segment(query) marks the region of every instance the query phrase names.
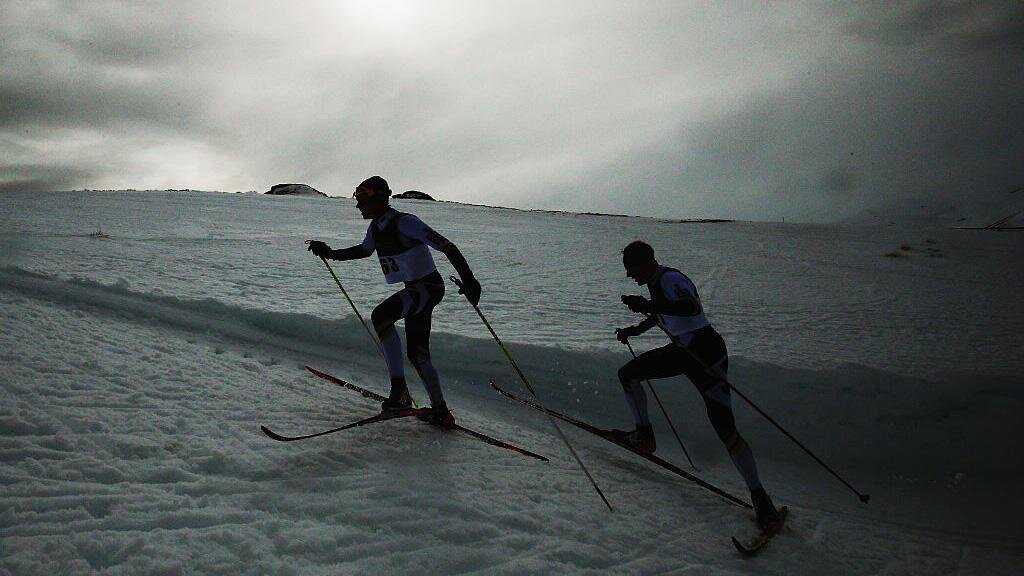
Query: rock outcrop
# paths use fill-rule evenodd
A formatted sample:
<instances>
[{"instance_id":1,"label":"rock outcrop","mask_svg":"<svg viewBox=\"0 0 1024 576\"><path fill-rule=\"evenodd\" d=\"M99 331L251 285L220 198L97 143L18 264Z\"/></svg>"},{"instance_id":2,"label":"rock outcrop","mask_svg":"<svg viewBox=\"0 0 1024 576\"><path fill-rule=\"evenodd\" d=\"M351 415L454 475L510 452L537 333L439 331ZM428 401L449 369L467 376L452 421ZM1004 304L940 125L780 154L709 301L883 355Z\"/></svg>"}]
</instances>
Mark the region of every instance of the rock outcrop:
<instances>
[{"instance_id":1,"label":"rock outcrop","mask_svg":"<svg viewBox=\"0 0 1024 576\"><path fill-rule=\"evenodd\" d=\"M393 198L404 199L413 199L437 201L429 195L425 193L418 191L414 190L410 190L403 193L399 194L393 196Z\"/></svg>"},{"instance_id":2,"label":"rock outcrop","mask_svg":"<svg viewBox=\"0 0 1024 576\"><path fill-rule=\"evenodd\" d=\"M289 195L312 196L319 196L326 197L327 195L305 184L277 184L264 194L277 195Z\"/></svg>"}]
</instances>

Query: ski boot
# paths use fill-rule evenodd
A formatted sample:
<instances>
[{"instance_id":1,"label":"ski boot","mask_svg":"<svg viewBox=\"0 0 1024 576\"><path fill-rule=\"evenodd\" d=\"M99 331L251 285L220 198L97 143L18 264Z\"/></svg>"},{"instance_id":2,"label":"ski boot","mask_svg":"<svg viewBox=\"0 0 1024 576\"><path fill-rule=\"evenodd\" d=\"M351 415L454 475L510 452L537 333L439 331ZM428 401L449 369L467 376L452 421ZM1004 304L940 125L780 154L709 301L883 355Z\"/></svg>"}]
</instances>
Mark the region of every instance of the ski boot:
<instances>
[{"instance_id":1,"label":"ski boot","mask_svg":"<svg viewBox=\"0 0 1024 576\"><path fill-rule=\"evenodd\" d=\"M772 534L776 533L781 529L783 520L779 512L776 508L765 490L761 488L751 492L751 498L755 511L757 524L764 533Z\"/></svg>"},{"instance_id":2,"label":"ski boot","mask_svg":"<svg viewBox=\"0 0 1024 576\"><path fill-rule=\"evenodd\" d=\"M381 405L381 413L388 414L408 410L412 408L412 400L407 388L404 386L393 386L388 398L383 401Z\"/></svg>"},{"instance_id":3,"label":"ski boot","mask_svg":"<svg viewBox=\"0 0 1024 576\"><path fill-rule=\"evenodd\" d=\"M655 453L656 447L656 439L651 425L647 426L638 426L634 431L627 431L615 429L611 431L615 441L634 450L639 453L647 455Z\"/></svg>"},{"instance_id":4,"label":"ski boot","mask_svg":"<svg viewBox=\"0 0 1024 576\"><path fill-rule=\"evenodd\" d=\"M416 415L418 419L445 430L449 430L454 428L456 424L454 417L450 410L444 403L438 406L432 406L428 409Z\"/></svg>"}]
</instances>

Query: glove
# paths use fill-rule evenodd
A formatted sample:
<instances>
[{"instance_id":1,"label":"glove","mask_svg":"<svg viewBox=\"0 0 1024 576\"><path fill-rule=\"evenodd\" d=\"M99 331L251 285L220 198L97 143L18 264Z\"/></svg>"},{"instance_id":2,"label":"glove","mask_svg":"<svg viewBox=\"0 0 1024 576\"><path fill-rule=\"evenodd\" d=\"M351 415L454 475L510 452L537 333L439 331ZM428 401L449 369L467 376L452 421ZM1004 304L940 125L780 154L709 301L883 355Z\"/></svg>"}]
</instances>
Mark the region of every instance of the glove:
<instances>
[{"instance_id":1,"label":"glove","mask_svg":"<svg viewBox=\"0 0 1024 576\"><path fill-rule=\"evenodd\" d=\"M309 242L307 250L311 252L318 257L326 259L330 258L332 250L329 245L321 241L314 240Z\"/></svg>"},{"instance_id":2,"label":"glove","mask_svg":"<svg viewBox=\"0 0 1024 576\"><path fill-rule=\"evenodd\" d=\"M481 292L481 284L474 278L470 278L462 283L460 287L459 294L465 295L468 301L475 306L479 303Z\"/></svg>"},{"instance_id":3,"label":"glove","mask_svg":"<svg viewBox=\"0 0 1024 576\"><path fill-rule=\"evenodd\" d=\"M649 314L653 312L653 307L650 301L642 296L634 295L623 295L621 298L622 301L632 312L637 313Z\"/></svg>"},{"instance_id":4,"label":"glove","mask_svg":"<svg viewBox=\"0 0 1024 576\"><path fill-rule=\"evenodd\" d=\"M616 339L624 344L628 343L628 338L640 335L640 332L637 327L633 326L628 327L616 329Z\"/></svg>"}]
</instances>

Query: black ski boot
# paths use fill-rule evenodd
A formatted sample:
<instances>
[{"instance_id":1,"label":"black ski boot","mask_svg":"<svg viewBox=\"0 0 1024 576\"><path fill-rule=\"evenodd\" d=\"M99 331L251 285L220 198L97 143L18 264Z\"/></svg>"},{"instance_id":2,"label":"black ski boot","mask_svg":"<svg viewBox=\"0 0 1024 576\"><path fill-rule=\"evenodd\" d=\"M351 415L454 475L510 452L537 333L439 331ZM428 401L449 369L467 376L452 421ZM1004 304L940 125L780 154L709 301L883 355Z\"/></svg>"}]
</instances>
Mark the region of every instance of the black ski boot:
<instances>
[{"instance_id":1,"label":"black ski boot","mask_svg":"<svg viewBox=\"0 0 1024 576\"><path fill-rule=\"evenodd\" d=\"M407 410L412 408L412 400L407 388L404 386L393 386L388 398L381 403L381 412L387 414Z\"/></svg>"},{"instance_id":2,"label":"black ski boot","mask_svg":"<svg viewBox=\"0 0 1024 576\"><path fill-rule=\"evenodd\" d=\"M782 518L765 490L762 488L751 492L751 497L754 507L757 519L757 524L763 532L773 534L779 531L782 525Z\"/></svg>"},{"instance_id":3,"label":"black ski boot","mask_svg":"<svg viewBox=\"0 0 1024 576\"><path fill-rule=\"evenodd\" d=\"M656 449L656 439L651 425L646 426L638 426L634 431L627 431L615 429L611 431L616 441L642 454L653 454Z\"/></svg>"},{"instance_id":4,"label":"black ski boot","mask_svg":"<svg viewBox=\"0 0 1024 576\"><path fill-rule=\"evenodd\" d=\"M449 430L454 428L456 423L453 415L450 410L444 403L438 406L432 406L428 409L416 415L418 419L445 430Z\"/></svg>"}]
</instances>

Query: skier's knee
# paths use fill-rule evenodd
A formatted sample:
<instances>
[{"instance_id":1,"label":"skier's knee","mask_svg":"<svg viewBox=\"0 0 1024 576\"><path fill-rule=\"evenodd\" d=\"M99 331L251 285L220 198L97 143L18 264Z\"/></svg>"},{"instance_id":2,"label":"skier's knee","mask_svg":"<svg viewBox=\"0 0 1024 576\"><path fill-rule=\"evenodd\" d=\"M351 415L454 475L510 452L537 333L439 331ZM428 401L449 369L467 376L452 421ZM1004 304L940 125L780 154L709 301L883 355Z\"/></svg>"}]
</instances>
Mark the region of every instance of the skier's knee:
<instances>
[{"instance_id":1,"label":"skier's knee","mask_svg":"<svg viewBox=\"0 0 1024 576\"><path fill-rule=\"evenodd\" d=\"M737 456L741 454L747 450L748 446L743 437L735 429L727 438L723 438L723 442L730 455Z\"/></svg>"},{"instance_id":2,"label":"skier's knee","mask_svg":"<svg viewBox=\"0 0 1024 576\"><path fill-rule=\"evenodd\" d=\"M723 444L731 455L737 455L744 451L747 445L744 439L738 431L733 420L725 418L719 415L717 418L710 414L713 427Z\"/></svg>"},{"instance_id":3,"label":"skier's knee","mask_svg":"<svg viewBox=\"0 0 1024 576\"><path fill-rule=\"evenodd\" d=\"M706 401L714 402L723 408L731 410L731 394L728 386L723 380L709 380L700 385L701 389Z\"/></svg>"},{"instance_id":4,"label":"skier's knee","mask_svg":"<svg viewBox=\"0 0 1024 576\"><path fill-rule=\"evenodd\" d=\"M630 395L634 395L636 392L636 387L640 385L640 381L625 381L620 383L625 394Z\"/></svg>"},{"instance_id":5,"label":"skier's knee","mask_svg":"<svg viewBox=\"0 0 1024 576\"><path fill-rule=\"evenodd\" d=\"M627 392L632 389L632 385L637 379L634 375L631 367L631 363L627 363L618 370L618 378L622 386Z\"/></svg>"},{"instance_id":6,"label":"skier's knee","mask_svg":"<svg viewBox=\"0 0 1024 576\"><path fill-rule=\"evenodd\" d=\"M638 381L634 380L624 380L620 378L620 384L624 392L628 395L634 394L635 388L639 383Z\"/></svg>"},{"instance_id":7,"label":"skier's knee","mask_svg":"<svg viewBox=\"0 0 1024 576\"><path fill-rule=\"evenodd\" d=\"M394 322L387 313L383 305L379 305L371 312L371 321L375 330L380 338L384 338L393 328Z\"/></svg>"}]
</instances>

